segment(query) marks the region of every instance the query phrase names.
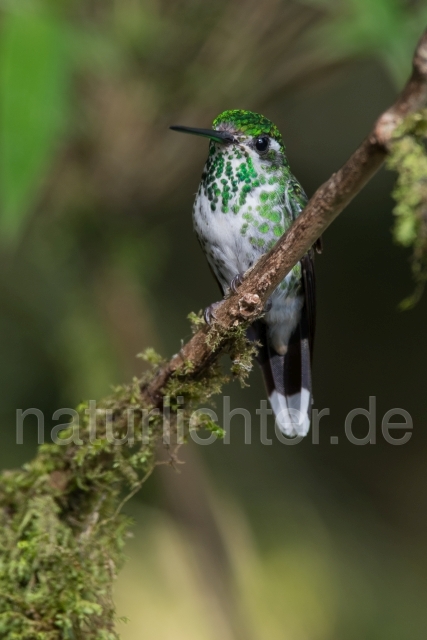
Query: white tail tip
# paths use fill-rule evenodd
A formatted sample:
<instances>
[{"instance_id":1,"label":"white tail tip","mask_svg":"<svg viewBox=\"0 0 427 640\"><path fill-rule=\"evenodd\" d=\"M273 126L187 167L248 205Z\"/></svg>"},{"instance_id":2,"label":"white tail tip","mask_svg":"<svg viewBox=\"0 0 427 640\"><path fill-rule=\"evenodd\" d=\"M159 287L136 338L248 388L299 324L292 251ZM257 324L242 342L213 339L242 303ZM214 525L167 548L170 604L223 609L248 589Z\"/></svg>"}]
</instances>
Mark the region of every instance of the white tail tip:
<instances>
[{"instance_id":1,"label":"white tail tip","mask_svg":"<svg viewBox=\"0 0 427 640\"><path fill-rule=\"evenodd\" d=\"M281 432L289 437L306 436L309 430L310 424L310 417L309 412L311 405L311 394L308 389L302 388L300 392L291 396L286 397L274 390L270 397L270 403L275 414L276 418L276 423Z\"/></svg>"}]
</instances>

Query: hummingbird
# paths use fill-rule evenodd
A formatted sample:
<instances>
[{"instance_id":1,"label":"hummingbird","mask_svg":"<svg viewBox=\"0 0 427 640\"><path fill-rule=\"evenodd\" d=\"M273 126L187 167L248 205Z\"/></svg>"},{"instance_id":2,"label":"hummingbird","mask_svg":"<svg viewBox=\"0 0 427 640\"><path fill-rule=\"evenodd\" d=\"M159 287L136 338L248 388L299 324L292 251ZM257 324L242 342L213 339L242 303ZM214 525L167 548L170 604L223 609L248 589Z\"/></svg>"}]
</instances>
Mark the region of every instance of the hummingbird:
<instances>
[{"instance_id":1,"label":"hummingbird","mask_svg":"<svg viewBox=\"0 0 427 640\"><path fill-rule=\"evenodd\" d=\"M212 130L172 125L172 130L203 137L209 140L209 152L193 207L193 223L195 232L213 273L224 295L237 290L247 272L261 256L270 250L298 217L308 200L303 189L290 170L282 137L276 125L261 114L244 110L226 110L213 120ZM313 247L292 269L274 291L267 303L264 315L248 328L248 337L260 345L257 358L262 370L271 406L276 417L276 425L287 437L305 436L309 430L312 400L311 370L315 323L315 294L314 251ZM210 324L215 316L217 302L205 309L205 320Z\"/></svg>"}]
</instances>

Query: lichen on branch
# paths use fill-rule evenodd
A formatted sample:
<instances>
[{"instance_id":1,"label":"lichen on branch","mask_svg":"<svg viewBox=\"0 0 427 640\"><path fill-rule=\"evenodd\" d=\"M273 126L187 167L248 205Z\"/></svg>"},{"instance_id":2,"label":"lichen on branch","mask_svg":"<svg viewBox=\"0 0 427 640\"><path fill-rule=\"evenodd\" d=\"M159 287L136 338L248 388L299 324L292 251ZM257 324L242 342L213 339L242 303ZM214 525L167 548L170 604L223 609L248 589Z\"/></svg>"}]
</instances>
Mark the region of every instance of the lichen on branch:
<instances>
[{"instance_id":1,"label":"lichen on branch","mask_svg":"<svg viewBox=\"0 0 427 640\"><path fill-rule=\"evenodd\" d=\"M386 167L398 173L397 181L392 195L396 203L393 210L395 220L393 235L396 242L402 246L412 248L411 267L416 286L413 294L401 302L401 309L412 308L419 300L423 292L427 278L427 152L426 148L427 136L427 108L408 116L396 130L391 141L389 153L386 162Z\"/></svg>"}]
</instances>

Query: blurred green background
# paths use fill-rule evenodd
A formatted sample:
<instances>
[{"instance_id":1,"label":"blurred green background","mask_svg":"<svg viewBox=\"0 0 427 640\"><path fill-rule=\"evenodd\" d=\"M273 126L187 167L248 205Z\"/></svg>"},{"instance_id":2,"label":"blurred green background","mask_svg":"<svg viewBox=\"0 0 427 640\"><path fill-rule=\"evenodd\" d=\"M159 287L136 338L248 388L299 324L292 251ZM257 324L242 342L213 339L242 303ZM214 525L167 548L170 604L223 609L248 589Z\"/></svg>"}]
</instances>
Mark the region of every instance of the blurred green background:
<instances>
[{"instance_id":1,"label":"blurred green background","mask_svg":"<svg viewBox=\"0 0 427 640\"><path fill-rule=\"evenodd\" d=\"M2 433L1 468L19 466L36 453L36 425L27 418L24 445L15 445L15 410L36 407L45 412L47 427L54 410L108 394L111 386L141 373L135 354L150 345L169 357L191 333L185 316L219 297L192 229L191 208L207 151L207 143L169 132L171 123L207 127L220 111L234 107L260 111L277 123L286 143L292 169L309 194L341 165L368 131L377 115L390 104L410 71L411 54L427 20L427 2L395 0L217 0L1 0L0 7L0 412ZM315 407L332 412L321 421L320 444L313 444L310 437L297 446L261 445L254 429L252 445L244 445L240 418L233 418L230 445L186 446L180 452L186 463L177 470L161 466L127 509L137 520L127 552L130 558L116 585L117 613L130 621L117 621L123 639L319 640L425 639L427 628L427 475L425 298L412 312L400 313L396 306L412 289L408 254L391 240L393 175L381 172L324 235L325 253L318 258L318 326L314 373ZM367 407L370 394L377 397L377 444L355 447L344 438L344 418L352 408ZM414 426L412 439L403 446L391 446L380 435L381 416L396 406L410 412ZM231 404L254 411L265 394L258 370L253 372L250 390L230 385ZM367 432L366 419L357 418L353 429L360 438Z\"/></svg>"}]
</instances>

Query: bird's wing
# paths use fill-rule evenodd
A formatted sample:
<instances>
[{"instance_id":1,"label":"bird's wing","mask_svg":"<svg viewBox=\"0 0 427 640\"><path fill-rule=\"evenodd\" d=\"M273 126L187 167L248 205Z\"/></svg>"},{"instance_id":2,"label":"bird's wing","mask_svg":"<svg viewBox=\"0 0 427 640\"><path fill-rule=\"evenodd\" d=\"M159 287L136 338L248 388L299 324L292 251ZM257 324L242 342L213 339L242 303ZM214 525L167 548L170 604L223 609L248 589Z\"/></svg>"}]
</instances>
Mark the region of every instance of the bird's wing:
<instances>
[{"instance_id":1,"label":"bird's wing","mask_svg":"<svg viewBox=\"0 0 427 640\"><path fill-rule=\"evenodd\" d=\"M312 361L316 320L316 294L315 283L314 260L314 250L320 254L322 250L322 238L320 237L313 246L313 248L300 260L302 271L302 282L305 302L302 312L301 325L301 329L308 339L311 362ZM297 218L303 210L308 201L308 198L299 182L292 175L287 188L287 196L285 205L293 220Z\"/></svg>"},{"instance_id":2,"label":"bird's wing","mask_svg":"<svg viewBox=\"0 0 427 640\"><path fill-rule=\"evenodd\" d=\"M304 306L302 312L302 317L301 322L307 324L304 333L306 333L309 343L310 356L312 362L313 354L316 320L316 290L313 248L301 259L302 275L302 283L304 294Z\"/></svg>"}]
</instances>

